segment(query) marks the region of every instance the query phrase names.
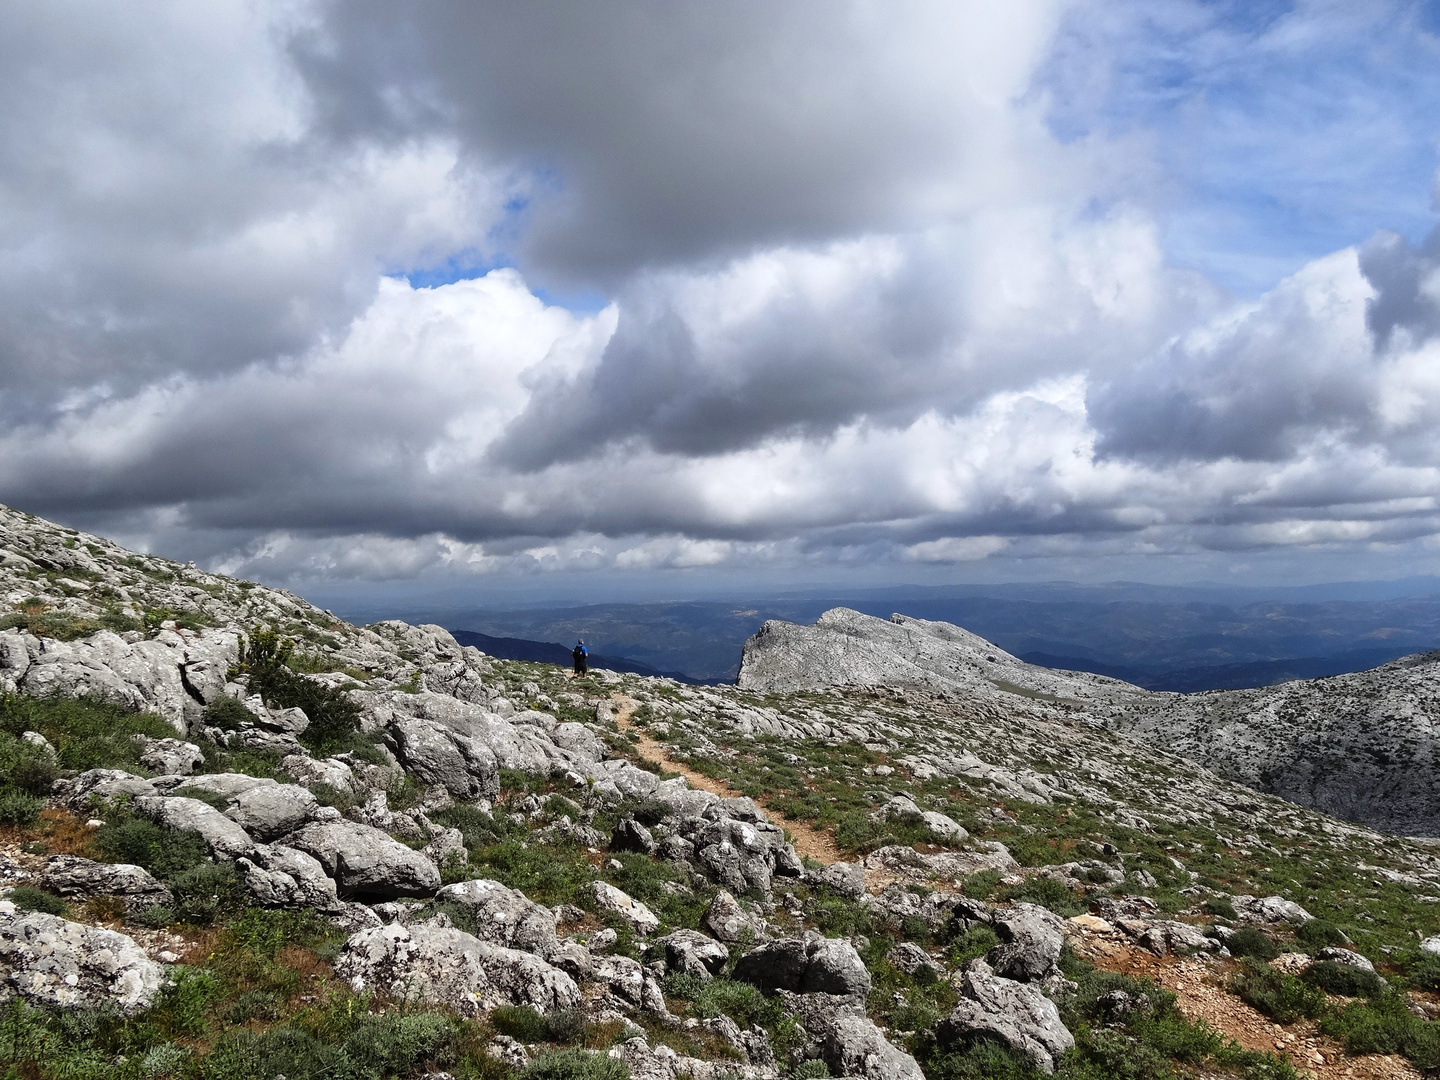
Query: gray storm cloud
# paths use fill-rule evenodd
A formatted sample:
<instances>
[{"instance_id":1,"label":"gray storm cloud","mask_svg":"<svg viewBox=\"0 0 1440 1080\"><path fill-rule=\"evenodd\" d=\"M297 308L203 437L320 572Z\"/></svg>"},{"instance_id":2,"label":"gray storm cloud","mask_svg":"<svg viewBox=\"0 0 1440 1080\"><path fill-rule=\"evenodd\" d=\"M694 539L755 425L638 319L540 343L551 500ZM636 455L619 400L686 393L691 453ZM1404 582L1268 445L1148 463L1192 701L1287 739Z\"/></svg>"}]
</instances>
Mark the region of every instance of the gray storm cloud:
<instances>
[{"instance_id":1,"label":"gray storm cloud","mask_svg":"<svg viewBox=\"0 0 1440 1080\"><path fill-rule=\"evenodd\" d=\"M639 0L616 3L218 3L196 7L31 6L13 13L0 50L0 499L243 572L356 576L883 561L928 565L1094 551L1174 554L1350 544L1423 544L1435 533L1440 394L1440 232L1417 246L1390 232L1312 261L1257 298L1237 298L1166 256L1158 166L1138 137L1058 138L1040 81L1076 4L949 2L686 5Z\"/></svg>"}]
</instances>

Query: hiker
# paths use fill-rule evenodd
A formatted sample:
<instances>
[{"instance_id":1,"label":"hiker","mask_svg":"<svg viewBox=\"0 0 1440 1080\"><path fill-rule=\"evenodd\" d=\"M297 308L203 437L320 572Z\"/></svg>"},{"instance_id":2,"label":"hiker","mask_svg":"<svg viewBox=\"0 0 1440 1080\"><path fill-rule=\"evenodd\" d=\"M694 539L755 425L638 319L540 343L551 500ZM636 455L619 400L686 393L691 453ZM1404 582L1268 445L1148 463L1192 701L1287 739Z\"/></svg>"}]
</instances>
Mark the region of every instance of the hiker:
<instances>
[{"instance_id":1,"label":"hiker","mask_svg":"<svg viewBox=\"0 0 1440 1080\"><path fill-rule=\"evenodd\" d=\"M574 676L583 676L587 674L587 665L588 651L583 640L579 640L572 651L572 658L574 666Z\"/></svg>"}]
</instances>

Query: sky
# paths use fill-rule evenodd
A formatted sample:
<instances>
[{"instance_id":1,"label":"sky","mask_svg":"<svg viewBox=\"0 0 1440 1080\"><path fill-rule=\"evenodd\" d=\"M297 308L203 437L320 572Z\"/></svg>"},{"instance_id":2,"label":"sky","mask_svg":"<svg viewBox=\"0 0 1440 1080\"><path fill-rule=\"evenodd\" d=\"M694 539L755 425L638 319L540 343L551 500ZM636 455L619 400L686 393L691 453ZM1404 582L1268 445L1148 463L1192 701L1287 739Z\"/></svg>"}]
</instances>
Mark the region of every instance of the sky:
<instances>
[{"instance_id":1,"label":"sky","mask_svg":"<svg viewBox=\"0 0 1440 1080\"><path fill-rule=\"evenodd\" d=\"M809 0L349 3L266 0L116 4L19 0L6 6L0 55L0 502L241 577L336 590L427 588L653 595L784 584L1078 580L1301 582L1440 574L1440 2L1236 0Z\"/></svg>"}]
</instances>

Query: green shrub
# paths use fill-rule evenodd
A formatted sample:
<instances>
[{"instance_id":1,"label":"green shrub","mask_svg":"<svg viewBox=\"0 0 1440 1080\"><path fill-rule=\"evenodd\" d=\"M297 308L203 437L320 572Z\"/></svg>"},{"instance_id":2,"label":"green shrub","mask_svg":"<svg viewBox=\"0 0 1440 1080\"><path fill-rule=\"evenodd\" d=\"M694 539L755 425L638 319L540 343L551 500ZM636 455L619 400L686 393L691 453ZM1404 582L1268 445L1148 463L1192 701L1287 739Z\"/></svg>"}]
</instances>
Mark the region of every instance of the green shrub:
<instances>
[{"instance_id":1,"label":"green shrub","mask_svg":"<svg viewBox=\"0 0 1440 1080\"><path fill-rule=\"evenodd\" d=\"M1349 944L1351 939L1335 923L1322 919L1314 919L1299 927L1294 934L1299 942L1313 950L1329 946L1337 946Z\"/></svg>"},{"instance_id":2,"label":"green shrub","mask_svg":"<svg viewBox=\"0 0 1440 1080\"><path fill-rule=\"evenodd\" d=\"M971 960L983 956L999 943L997 935L988 927L978 924L971 927L962 935L953 940L947 950L947 958L952 966L958 967Z\"/></svg>"},{"instance_id":3,"label":"green shrub","mask_svg":"<svg viewBox=\"0 0 1440 1080\"><path fill-rule=\"evenodd\" d=\"M1062 883L1051 878L1031 877L1019 885L1004 891L1002 899L1008 901L1018 901L1038 904L1066 918L1082 914L1088 910L1088 904Z\"/></svg>"},{"instance_id":4,"label":"green shrub","mask_svg":"<svg viewBox=\"0 0 1440 1080\"><path fill-rule=\"evenodd\" d=\"M1213 897L1206 900L1202 905L1202 911L1209 915L1233 923L1239 921L1240 917L1231 899L1220 897Z\"/></svg>"},{"instance_id":5,"label":"green shrub","mask_svg":"<svg viewBox=\"0 0 1440 1080\"><path fill-rule=\"evenodd\" d=\"M1319 1026L1323 1033L1342 1040L1350 1054L1402 1054L1423 1070L1440 1068L1440 1023L1424 1020L1412 1015L1403 996L1396 991L1386 991L1365 1002L1356 1002L1339 1011L1333 1011L1321 1018Z\"/></svg>"},{"instance_id":6,"label":"green shrub","mask_svg":"<svg viewBox=\"0 0 1440 1080\"><path fill-rule=\"evenodd\" d=\"M27 885L14 886L6 896L17 908L57 916L67 916L69 908L67 903L63 898L41 889Z\"/></svg>"},{"instance_id":7,"label":"green shrub","mask_svg":"<svg viewBox=\"0 0 1440 1080\"><path fill-rule=\"evenodd\" d=\"M0 788L0 826L23 828L33 824L44 805L44 800L12 787Z\"/></svg>"},{"instance_id":8,"label":"green shrub","mask_svg":"<svg viewBox=\"0 0 1440 1080\"><path fill-rule=\"evenodd\" d=\"M203 716L204 725L218 728L225 731L238 731L242 726L253 724L257 717L240 701L227 695L222 695L206 706Z\"/></svg>"},{"instance_id":9,"label":"green shrub","mask_svg":"<svg viewBox=\"0 0 1440 1080\"><path fill-rule=\"evenodd\" d=\"M26 731L38 731L54 748L60 768L77 771L100 767L138 770L140 746L132 736L141 735L153 738L175 737L176 732L171 725L153 714L134 713L118 705L93 698L32 698L21 695L0 695L0 732L17 738Z\"/></svg>"},{"instance_id":10,"label":"green shrub","mask_svg":"<svg viewBox=\"0 0 1440 1080\"><path fill-rule=\"evenodd\" d=\"M458 1032L455 1020L436 1012L373 1014L363 1012L356 1016L335 1015L314 1030L287 1025L259 1033L244 1029L227 1032L201 1064L201 1080L271 1080L281 1074L289 1080L371 1080L408 1075L429 1062L451 1064Z\"/></svg>"},{"instance_id":11,"label":"green shrub","mask_svg":"<svg viewBox=\"0 0 1440 1080\"><path fill-rule=\"evenodd\" d=\"M333 937L343 938L328 921L311 911L294 911L252 908L227 926L222 948L253 954L266 959L273 959L284 947L295 946L316 949Z\"/></svg>"},{"instance_id":12,"label":"green shrub","mask_svg":"<svg viewBox=\"0 0 1440 1080\"><path fill-rule=\"evenodd\" d=\"M1035 1080L1040 1075L1031 1068L1026 1060L994 1042L982 1039L964 1048L932 1059L924 1071L928 1080Z\"/></svg>"},{"instance_id":13,"label":"green shrub","mask_svg":"<svg viewBox=\"0 0 1440 1080\"><path fill-rule=\"evenodd\" d=\"M202 925L225 920L240 913L247 903L247 892L233 863L202 863L170 877L168 883L174 897L174 908L184 921Z\"/></svg>"},{"instance_id":14,"label":"green shrub","mask_svg":"<svg viewBox=\"0 0 1440 1080\"><path fill-rule=\"evenodd\" d=\"M1281 949L1272 937L1253 927L1245 927L1238 930L1225 941L1226 946L1234 957L1251 957L1266 961L1273 959L1280 955Z\"/></svg>"},{"instance_id":15,"label":"green shrub","mask_svg":"<svg viewBox=\"0 0 1440 1080\"><path fill-rule=\"evenodd\" d=\"M1349 965L1328 961L1316 961L1301 976L1302 981L1329 993L1348 997L1373 996L1381 990L1382 986L1379 976L1375 972Z\"/></svg>"},{"instance_id":16,"label":"green shrub","mask_svg":"<svg viewBox=\"0 0 1440 1080\"><path fill-rule=\"evenodd\" d=\"M1303 982L1294 976L1276 971L1268 965L1253 959L1247 959L1242 969L1231 981L1230 990L1255 1008L1283 1024L1289 1024L1301 1018L1314 1018L1322 1015L1326 1007L1325 995L1318 989Z\"/></svg>"},{"instance_id":17,"label":"green shrub","mask_svg":"<svg viewBox=\"0 0 1440 1080\"><path fill-rule=\"evenodd\" d=\"M1440 990L1440 956L1416 949L1401 958L1401 965L1408 980L1419 988L1430 990Z\"/></svg>"},{"instance_id":18,"label":"green shrub","mask_svg":"<svg viewBox=\"0 0 1440 1080\"><path fill-rule=\"evenodd\" d=\"M146 819L126 816L117 811L94 835L95 846L112 861L138 865L166 881L208 861L208 848L203 838L196 832L165 829Z\"/></svg>"},{"instance_id":19,"label":"green shrub","mask_svg":"<svg viewBox=\"0 0 1440 1080\"><path fill-rule=\"evenodd\" d=\"M796 1080L827 1080L831 1075L829 1068L823 1060L817 1059L810 1059L799 1064L791 1074Z\"/></svg>"},{"instance_id":20,"label":"green shrub","mask_svg":"<svg viewBox=\"0 0 1440 1080\"><path fill-rule=\"evenodd\" d=\"M299 740L318 755L328 755L347 748L358 728L360 714L359 707L342 691L297 673L287 666L295 642L270 631L256 630L242 643L240 661L235 671L249 676L249 688L270 707L303 709L310 722Z\"/></svg>"},{"instance_id":21,"label":"green shrub","mask_svg":"<svg viewBox=\"0 0 1440 1080\"><path fill-rule=\"evenodd\" d=\"M540 1055L520 1074L526 1080L629 1080L630 1070L624 1063L603 1054L592 1053L579 1049L568 1049Z\"/></svg>"},{"instance_id":22,"label":"green shrub","mask_svg":"<svg viewBox=\"0 0 1440 1080\"><path fill-rule=\"evenodd\" d=\"M780 1020L784 1010L773 1000L768 998L751 984L718 978L708 982L694 1000L695 1013L702 1018L713 1018L722 1014L732 1017L743 1029L755 1024L768 1028L774 1027Z\"/></svg>"},{"instance_id":23,"label":"green shrub","mask_svg":"<svg viewBox=\"0 0 1440 1080\"><path fill-rule=\"evenodd\" d=\"M172 907L160 905L148 905L132 916L130 921L142 926L156 929L166 927L180 919Z\"/></svg>"},{"instance_id":24,"label":"green shrub","mask_svg":"<svg viewBox=\"0 0 1440 1080\"><path fill-rule=\"evenodd\" d=\"M988 899L998 888L1003 878L1001 872L992 869L979 871L967 877L963 884L962 891L965 896L977 899Z\"/></svg>"},{"instance_id":25,"label":"green shrub","mask_svg":"<svg viewBox=\"0 0 1440 1080\"><path fill-rule=\"evenodd\" d=\"M531 1006L500 1006L493 1011L490 1017L491 1024L499 1033L510 1036L523 1043L531 1044L545 1041L546 1037L545 1017Z\"/></svg>"}]
</instances>

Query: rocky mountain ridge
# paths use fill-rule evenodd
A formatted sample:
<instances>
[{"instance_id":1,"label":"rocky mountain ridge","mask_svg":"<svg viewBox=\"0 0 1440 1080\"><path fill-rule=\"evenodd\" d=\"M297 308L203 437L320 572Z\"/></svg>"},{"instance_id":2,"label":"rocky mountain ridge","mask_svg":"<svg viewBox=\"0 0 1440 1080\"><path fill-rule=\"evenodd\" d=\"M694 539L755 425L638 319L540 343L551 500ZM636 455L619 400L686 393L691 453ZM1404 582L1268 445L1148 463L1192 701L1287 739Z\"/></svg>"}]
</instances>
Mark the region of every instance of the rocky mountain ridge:
<instances>
[{"instance_id":1,"label":"rocky mountain ridge","mask_svg":"<svg viewBox=\"0 0 1440 1080\"><path fill-rule=\"evenodd\" d=\"M953 627L882 622L883 636L829 652L848 615L829 618L819 651L789 630L785 654L747 649L748 684L708 688L604 671L578 681L556 668L488 658L434 626L351 626L289 594L153 558L1 508L0 592L10 609L0 643L0 998L10 999L0 1065L45 1078L118 1070L127 1078L422 1077L622 1080L851 1076L879 1080L982 1076L1168 1076L1178 1030L1209 1076L1294 1077L1281 1035L1315 1068L1371 1060L1342 1033L1279 1031L1266 1048L1230 1042L1184 1013L1176 999L1126 976L1113 957L1197 955L1226 978L1252 939L1299 949L1295 966L1331 979L1320 944L1382 969L1405 988L1410 1060L1421 1062L1439 1008L1418 942L1440 933L1440 853L1249 789L1113 729L1097 712L1134 699L1135 688L1093 676L1043 675ZM866 671L871 685L804 689L817 658L822 672ZM887 685L897 655L912 683ZM137 1022L107 1027L116 1010Z\"/></svg>"},{"instance_id":2,"label":"rocky mountain ridge","mask_svg":"<svg viewBox=\"0 0 1440 1080\"><path fill-rule=\"evenodd\" d=\"M880 686L918 689L1013 707L1018 696L1032 709L1124 732L1251 787L1347 819L1405 835L1437 836L1440 830L1440 652L1406 657L1365 672L1292 682L1261 689L1178 694L1147 691L1116 679L1082 672L1063 672L1026 663L959 627L894 615L889 621L835 608L809 627L770 621L746 644L738 685L760 692Z\"/></svg>"}]
</instances>

